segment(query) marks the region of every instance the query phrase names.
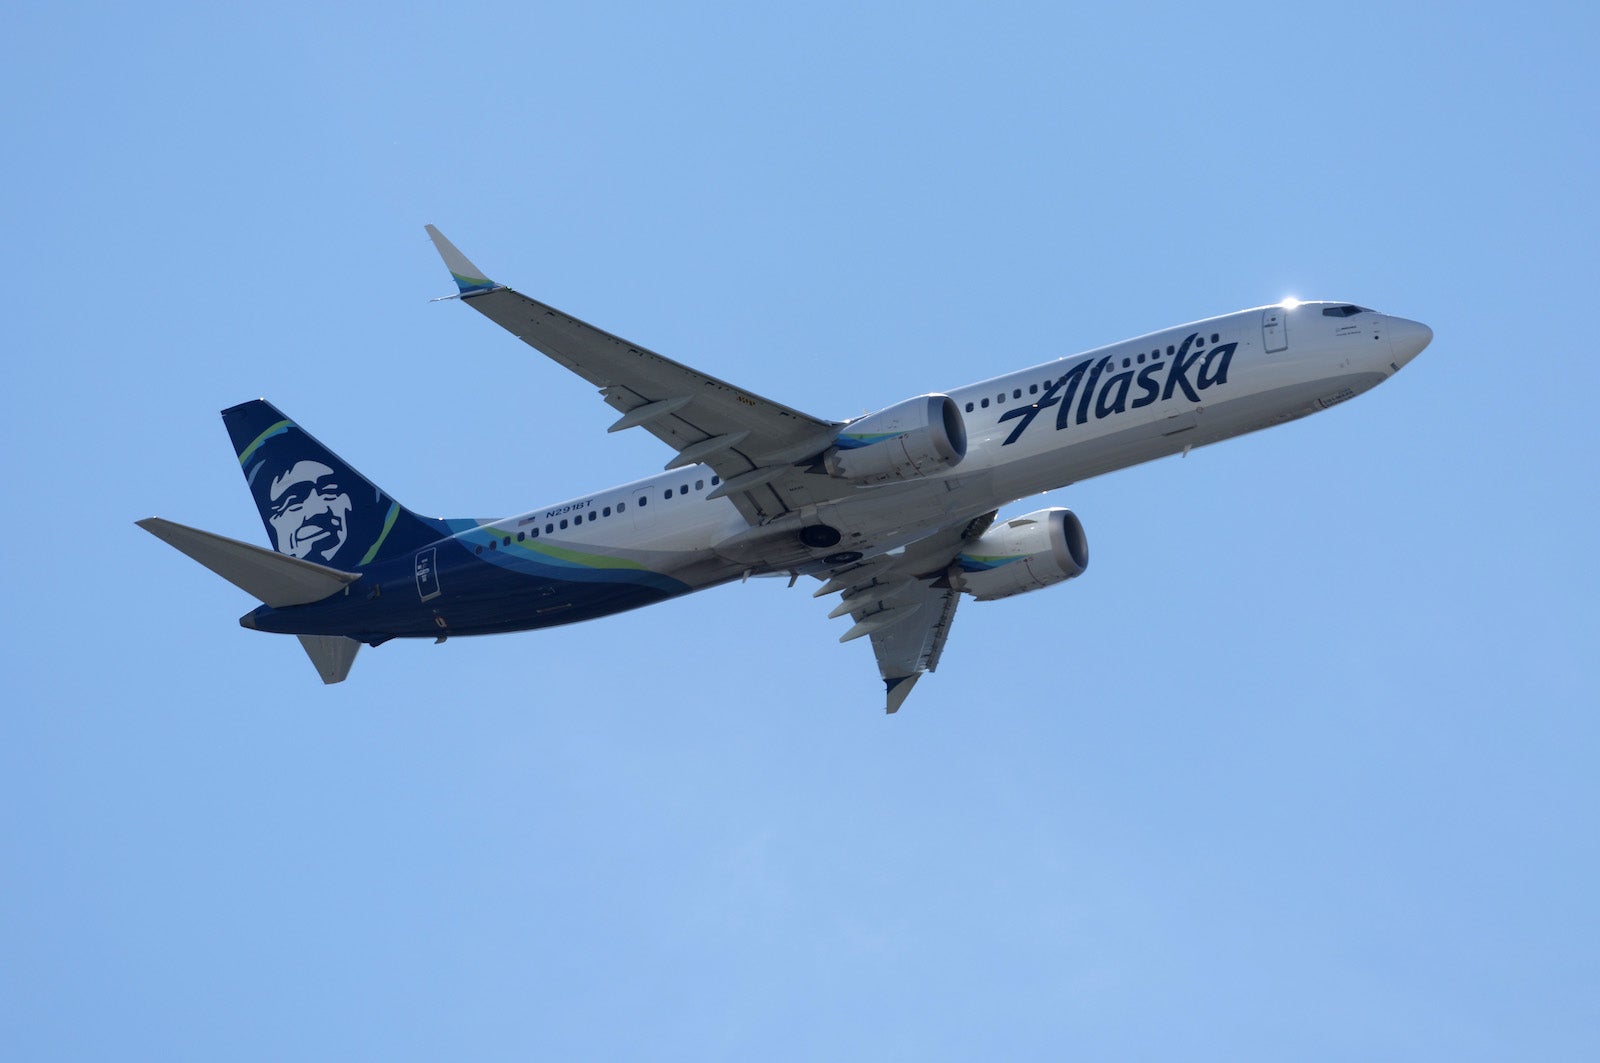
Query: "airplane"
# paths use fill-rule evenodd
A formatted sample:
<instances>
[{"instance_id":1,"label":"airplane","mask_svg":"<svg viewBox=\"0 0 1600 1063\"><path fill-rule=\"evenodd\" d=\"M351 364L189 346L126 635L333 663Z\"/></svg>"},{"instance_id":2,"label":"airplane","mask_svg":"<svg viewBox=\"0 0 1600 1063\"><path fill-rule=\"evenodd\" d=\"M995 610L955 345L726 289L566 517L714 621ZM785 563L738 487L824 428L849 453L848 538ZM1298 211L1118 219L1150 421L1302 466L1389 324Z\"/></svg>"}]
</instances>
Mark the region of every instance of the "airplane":
<instances>
[{"instance_id":1,"label":"airplane","mask_svg":"<svg viewBox=\"0 0 1600 1063\"><path fill-rule=\"evenodd\" d=\"M1081 576L1090 560L1084 526L1071 510L1054 505L1002 520L999 509L1028 496L1317 413L1365 392L1396 373L1432 342L1429 326L1348 303L1292 300L1180 325L943 392L923 394L847 422L811 416L667 358L495 282L431 225L424 227L458 287L451 296L587 381L618 414L608 431L642 428L668 445L673 455L655 475L498 520L429 518L405 508L263 399L228 408L221 413L272 550L153 517L136 523L262 602L238 621L246 629L297 635L325 684L344 681L359 649L396 638L451 637L531 630L593 619L758 575L817 579L816 597L840 596L829 618L851 618L840 642L869 638L885 688L885 710L895 714L921 676L937 669L961 597L992 601L1045 588Z\"/></svg>"}]
</instances>

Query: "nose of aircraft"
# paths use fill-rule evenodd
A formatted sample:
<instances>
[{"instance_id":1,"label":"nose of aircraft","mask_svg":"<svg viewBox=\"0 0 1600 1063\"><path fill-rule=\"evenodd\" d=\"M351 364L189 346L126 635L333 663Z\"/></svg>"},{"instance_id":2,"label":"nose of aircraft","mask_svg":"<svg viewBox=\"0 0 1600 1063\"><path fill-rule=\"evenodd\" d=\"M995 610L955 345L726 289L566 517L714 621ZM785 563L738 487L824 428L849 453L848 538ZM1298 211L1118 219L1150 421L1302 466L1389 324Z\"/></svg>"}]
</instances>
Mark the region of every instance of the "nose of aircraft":
<instances>
[{"instance_id":1,"label":"nose of aircraft","mask_svg":"<svg viewBox=\"0 0 1600 1063\"><path fill-rule=\"evenodd\" d=\"M1428 346L1433 337L1433 331L1427 325L1411 320L1395 317L1389 317L1389 330L1392 354L1397 365L1404 365Z\"/></svg>"}]
</instances>

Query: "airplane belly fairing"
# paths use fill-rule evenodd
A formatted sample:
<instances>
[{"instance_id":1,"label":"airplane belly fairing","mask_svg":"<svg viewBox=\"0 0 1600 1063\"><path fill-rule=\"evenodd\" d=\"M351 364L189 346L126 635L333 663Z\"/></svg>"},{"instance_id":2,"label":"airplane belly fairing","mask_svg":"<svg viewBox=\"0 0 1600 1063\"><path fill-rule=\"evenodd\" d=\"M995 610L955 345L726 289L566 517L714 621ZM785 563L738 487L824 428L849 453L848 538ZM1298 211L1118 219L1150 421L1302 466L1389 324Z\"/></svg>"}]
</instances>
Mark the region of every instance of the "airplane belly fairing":
<instances>
[{"instance_id":1,"label":"airplane belly fairing","mask_svg":"<svg viewBox=\"0 0 1600 1063\"><path fill-rule=\"evenodd\" d=\"M594 570L558 575L479 564L474 557L469 563L444 569L439 578L440 591L424 601L416 592L414 581L407 576L378 583L363 579L347 590L315 603L279 609L263 607L250 614L248 626L258 630L292 634L343 635L371 644L389 639L501 633L555 626L614 614L688 593L697 587L653 572Z\"/></svg>"}]
</instances>

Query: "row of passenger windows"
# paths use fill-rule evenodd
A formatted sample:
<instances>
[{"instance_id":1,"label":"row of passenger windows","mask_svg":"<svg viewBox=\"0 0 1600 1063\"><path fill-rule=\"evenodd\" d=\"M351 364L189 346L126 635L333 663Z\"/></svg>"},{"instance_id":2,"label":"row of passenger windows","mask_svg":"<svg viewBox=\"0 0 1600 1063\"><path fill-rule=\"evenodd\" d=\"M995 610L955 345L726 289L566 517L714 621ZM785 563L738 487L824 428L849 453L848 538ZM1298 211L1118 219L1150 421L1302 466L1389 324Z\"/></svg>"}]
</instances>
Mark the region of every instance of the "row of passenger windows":
<instances>
[{"instance_id":1,"label":"row of passenger windows","mask_svg":"<svg viewBox=\"0 0 1600 1063\"><path fill-rule=\"evenodd\" d=\"M1145 364L1147 357L1143 352L1132 358L1125 357L1120 360L1123 369L1130 369L1136 364ZM975 403L969 400L965 405L965 411L969 413L974 412L975 408L990 408L991 400L986 397ZM1042 388L1048 388L1051 382L1047 381L1042 384L1030 384L1027 390L1029 395L1037 395ZM993 400L995 405L1004 405L1007 400L1007 394L1002 391ZM1021 400L1023 392L1021 388L1011 390L1010 396L1012 400ZM1162 356L1162 352L1159 348L1150 352L1148 359L1153 362ZM1167 345L1165 352L1169 357L1176 353L1176 345ZM1220 334L1211 334L1210 341L1213 345L1220 342ZM1203 345L1205 340L1198 341Z\"/></svg>"},{"instance_id":2,"label":"row of passenger windows","mask_svg":"<svg viewBox=\"0 0 1600 1063\"><path fill-rule=\"evenodd\" d=\"M1001 391L994 400L996 404L1004 404L1006 400L1006 394ZM1028 389L1029 394L1038 394L1040 390L1040 384L1031 384ZM982 408L989 408L991 401L988 397L984 397L978 405ZM1011 394L1013 399L1020 399L1022 395L1022 389L1013 389ZM969 413L974 411L976 405L970 401L965 404L965 411ZM1048 388L1048 382L1044 385Z\"/></svg>"},{"instance_id":3,"label":"row of passenger windows","mask_svg":"<svg viewBox=\"0 0 1600 1063\"><path fill-rule=\"evenodd\" d=\"M628 503L620 500L613 506L607 505L598 509L590 508L571 517L545 523L543 527L543 534L548 535L575 525L611 517L614 512L618 515L626 512ZM687 481L674 488L666 488L663 492L663 500L670 500L675 497L689 495L690 485ZM531 530L515 532L515 542L539 538L542 531L536 524ZM490 539L487 549L495 552L501 545L510 546L513 541L512 535L504 535L498 540ZM707 489L707 482L704 478L693 481L693 490L698 493ZM649 495L641 495L634 501L639 508L647 507L649 500ZM721 483L720 476L713 475L709 481L709 486L714 487ZM474 548L475 554L482 554L485 546L479 545Z\"/></svg>"}]
</instances>

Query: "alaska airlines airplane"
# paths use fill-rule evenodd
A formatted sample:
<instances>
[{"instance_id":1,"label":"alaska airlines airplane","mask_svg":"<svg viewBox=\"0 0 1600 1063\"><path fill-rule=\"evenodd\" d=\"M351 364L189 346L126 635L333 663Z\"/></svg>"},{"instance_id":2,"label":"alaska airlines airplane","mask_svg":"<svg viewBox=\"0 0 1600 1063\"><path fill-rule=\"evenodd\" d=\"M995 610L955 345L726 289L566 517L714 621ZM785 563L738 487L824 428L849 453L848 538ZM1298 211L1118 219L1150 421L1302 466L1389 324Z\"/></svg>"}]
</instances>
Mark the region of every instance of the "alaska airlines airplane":
<instances>
[{"instance_id":1,"label":"alaska airlines airplane","mask_svg":"<svg viewBox=\"0 0 1600 1063\"><path fill-rule=\"evenodd\" d=\"M1048 587L1083 574L1089 560L1085 530L1072 511L1055 506L1000 520L997 509L1018 499L1321 411L1380 384L1423 350L1433 338L1428 326L1346 303L1292 301L1185 324L941 393L923 394L853 421L837 422L802 413L618 338L491 280L432 226L426 228L460 290L453 296L593 385L619 414L609 431L644 428L673 451L662 471L645 479L494 520L428 518L406 509L264 400L246 402L221 413L273 550L151 517L139 525L265 603L239 620L248 629L297 635L325 683L344 681L361 644L529 630L593 619L754 575L819 579L816 597L840 596L830 616L852 620L840 642L869 637L893 714L922 675L937 668L962 594L986 602Z\"/></svg>"}]
</instances>

